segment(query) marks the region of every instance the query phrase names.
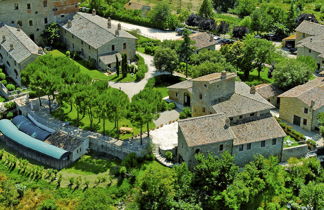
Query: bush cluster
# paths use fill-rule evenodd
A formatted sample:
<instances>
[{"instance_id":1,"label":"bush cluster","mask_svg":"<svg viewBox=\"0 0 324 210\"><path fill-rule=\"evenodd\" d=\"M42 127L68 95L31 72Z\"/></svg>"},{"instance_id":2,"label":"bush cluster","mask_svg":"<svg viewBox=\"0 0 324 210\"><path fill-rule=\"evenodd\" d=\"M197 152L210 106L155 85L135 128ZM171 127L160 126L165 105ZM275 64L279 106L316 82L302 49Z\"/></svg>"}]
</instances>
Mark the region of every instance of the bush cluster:
<instances>
[{"instance_id":1,"label":"bush cluster","mask_svg":"<svg viewBox=\"0 0 324 210\"><path fill-rule=\"evenodd\" d=\"M180 112L180 119L184 119L188 118L192 116L191 109L189 107L185 107L187 108L184 108L182 112Z\"/></svg>"},{"instance_id":2,"label":"bush cluster","mask_svg":"<svg viewBox=\"0 0 324 210\"><path fill-rule=\"evenodd\" d=\"M138 59L137 63L138 69L136 73L136 81L140 81L141 80L145 77L145 73L149 72L148 71L148 66L146 65L143 57L137 54L138 55L136 55Z\"/></svg>"},{"instance_id":3,"label":"bush cluster","mask_svg":"<svg viewBox=\"0 0 324 210\"><path fill-rule=\"evenodd\" d=\"M290 126L286 123L279 119L277 119L280 125L287 134L288 135L292 137L297 140L297 141L302 142L306 140L306 137L301 133L295 130Z\"/></svg>"}]
</instances>

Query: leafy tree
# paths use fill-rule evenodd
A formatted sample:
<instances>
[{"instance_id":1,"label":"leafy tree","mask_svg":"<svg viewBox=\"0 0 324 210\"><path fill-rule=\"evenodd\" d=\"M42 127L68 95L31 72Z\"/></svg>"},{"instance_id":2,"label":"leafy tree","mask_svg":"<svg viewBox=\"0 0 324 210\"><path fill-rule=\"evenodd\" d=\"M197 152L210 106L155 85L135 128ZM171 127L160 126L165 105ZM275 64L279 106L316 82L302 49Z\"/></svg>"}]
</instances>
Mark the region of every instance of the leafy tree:
<instances>
[{"instance_id":1,"label":"leafy tree","mask_svg":"<svg viewBox=\"0 0 324 210\"><path fill-rule=\"evenodd\" d=\"M213 4L215 9L219 12L221 11L223 12L227 12L230 8L234 8L235 5L237 1L235 0L229 0L225 1L221 0L213 0Z\"/></svg>"},{"instance_id":2,"label":"leafy tree","mask_svg":"<svg viewBox=\"0 0 324 210\"><path fill-rule=\"evenodd\" d=\"M157 69L161 71L167 71L171 73L177 68L179 61L176 51L169 48L158 48L155 53L154 58L154 64Z\"/></svg>"},{"instance_id":3,"label":"leafy tree","mask_svg":"<svg viewBox=\"0 0 324 210\"><path fill-rule=\"evenodd\" d=\"M101 0L90 0L89 4L90 8L90 9L94 9L98 11L99 11L99 10L101 6L101 2L102 4Z\"/></svg>"},{"instance_id":4,"label":"leafy tree","mask_svg":"<svg viewBox=\"0 0 324 210\"><path fill-rule=\"evenodd\" d=\"M183 41L180 47L180 61L185 62L186 64L186 78L188 75L188 63L191 55L193 54L194 50L192 46L191 47L192 42L189 36L189 31L187 30L185 30L183 34Z\"/></svg>"},{"instance_id":5,"label":"leafy tree","mask_svg":"<svg viewBox=\"0 0 324 210\"><path fill-rule=\"evenodd\" d=\"M309 184L302 186L300 193L300 197L302 200L303 204L314 209L323 209L324 207L324 183L320 183L310 182Z\"/></svg>"},{"instance_id":6,"label":"leafy tree","mask_svg":"<svg viewBox=\"0 0 324 210\"><path fill-rule=\"evenodd\" d=\"M203 0L203 1L199 10L199 15L204 18L212 18L213 16L213 8L210 0Z\"/></svg>"},{"instance_id":7,"label":"leafy tree","mask_svg":"<svg viewBox=\"0 0 324 210\"><path fill-rule=\"evenodd\" d=\"M56 23L53 23L46 25L45 29L41 36L44 40L46 45L52 46L57 48L60 42L60 35L59 30L60 32L60 26Z\"/></svg>"},{"instance_id":8,"label":"leafy tree","mask_svg":"<svg viewBox=\"0 0 324 210\"><path fill-rule=\"evenodd\" d=\"M247 27L243 26L235 26L233 29L233 37L241 39L247 34L248 34L249 31Z\"/></svg>"},{"instance_id":9,"label":"leafy tree","mask_svg":"<svg viewBox=\"0 0 324 210\"><path fill-rule=\"evenodd\" d=\"M304 20L311 22L318 23L318 21L315 16L314 14L310 14L304 13L305 14L300 14L296 19L296 26L300 25Z\"/></svg>"},{"instance_id":10,"label":"leafy tree","mask_svg":"<svg viewBox=\"0 0 324 210\"><path fill-rule=\"evenodd\" d=\"M172 22L173 20L173 16L171 13L171 9L168 3L164 1L163 1L159 3L153 9L151 13L151 21L156 24L159 28L167 29L169 28L173 28L177 23Z\"/></svg>"},{"instance_id":11,"label":"leafy tree","mask_svg":"<svg viewBox=\"0 0 324 210\"><path fill-rule=\"evenodd\" d=\"M169 170L165 170L164 168L158 167L150 167L145 173L144 177L140 185L140 191L138 194L138 202L142 209L148 209L152 210L163 209L169 209L172 201L176 193L173 185L174 179L174 175L173 171Z\"/></svg>"},{"instance_id":12,"label":"leafy tree","mask_svg":"<svg viewBox=\"0 0 324 210\"><path fill-rule=\"evenodd\" d=\"M226 62L224 63L215 63L207 61L197 66L192 66L191 69L191 77L195 78L213 73L217 72L221 72L225 70L225 71L230 72L235 72L235 71L234 67L230 64Z\"/></svg>"},{"instance_id":13,"label":"leafy tree","mask_svg":"<svg viewBox=\"0 0 324 210\"><path fill-rule=\"evenodd\" d=\"M197 194L201 202L203 202L203 207L209 209L214 208L217 203L217 198L213 196L215 196L220 192L224 191L233 181L238 171L238 167L234 163L234 159L228 152L224 152L220 157L209 154L206 156L202 154L196 154L197 165L194 167L193 172L194 176L193 181L193 187L197 190Z\"/></svg>"},{"instance_id":14,"label":"leafy tree","mask_svg":"<svg viewBox=\"0 0 324 210\"><path fill-rule=\"evenodd\" d=\"M251 14L254 10L256 6L256 1L254 0L238 0L237 6L236 6L234 10L236 14L237 14L241 17L247 16Z\"/></svg>"},{"instance_id":15,"label":"leafy tree","mask_svg":"<svg viewBox=\"0 0 324 210\"><path fill-rule=\"evenodd\" d=\"M312 72L308 65L300 61L293 59L285 59L277 64L274 71L273 76L274 79L276 84L281 88L285 90L287 90L298 85L300 85L306 83L310 78L312 74Z\"/></svg>"}]
</instances>

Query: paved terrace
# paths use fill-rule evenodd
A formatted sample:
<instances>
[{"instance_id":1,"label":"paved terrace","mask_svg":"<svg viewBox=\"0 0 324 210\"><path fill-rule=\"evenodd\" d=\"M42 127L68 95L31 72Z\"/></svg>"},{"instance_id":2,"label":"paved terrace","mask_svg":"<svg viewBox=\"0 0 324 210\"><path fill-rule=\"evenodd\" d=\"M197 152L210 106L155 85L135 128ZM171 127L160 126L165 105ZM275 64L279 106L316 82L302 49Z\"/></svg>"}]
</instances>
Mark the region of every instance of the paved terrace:
<instances>
[{"instance_id":1,"label":"paved terrace","mask_svg":"<svg viewBox=\"0 0 324 210\"><path fill-rule=\"evenodd\" d=\"M147 138L143 140L143 145L140 144L140 138L135 138L131 140L130 139L126 140L120 140L94 132L85 130L69 125L65 122L60 121L49 114L49 110L47 106L48 102L43 96L42 101L42 107L37 111L30 108L30 103L26 102L26 96L16 99L16 102L20 108L24 113L29 113L35 120L44 125L55 130L60 130L68 133L69 135L80 138L93 138L104 141L110 144L115 148L120 148L120 150L127 153L131 153L133 152L139 155L146 150L147 146L148 146L149 142ZM38 99L34 99L29 101L39 100Z\"/></svg>"}]
</instances>

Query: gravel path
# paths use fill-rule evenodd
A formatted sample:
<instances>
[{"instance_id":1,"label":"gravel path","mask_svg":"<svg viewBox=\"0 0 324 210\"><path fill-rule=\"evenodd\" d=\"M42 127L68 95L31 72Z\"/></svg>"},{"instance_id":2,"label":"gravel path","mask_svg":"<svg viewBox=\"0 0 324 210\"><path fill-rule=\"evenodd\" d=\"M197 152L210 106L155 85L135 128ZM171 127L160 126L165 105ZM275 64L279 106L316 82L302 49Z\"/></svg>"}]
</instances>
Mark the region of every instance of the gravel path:
<instances>
[{"instance_id":1,"label":"gravel path","mask_svg":"<svg viewBox=\"0 0 324 210\"><path fill-rule=\"evenodd\" d=\"M179 119L179 111L175 110L169 110L171 111L167 111L160 113L160 115L158 119L154 121L155 124L158 128L161 125L168 123L171 121L174 121Z\"/></svg>"},{"instance_id":2,"label":"gravel path","mask_svg":"<svg viewBox=\"0 0 324 210\"><path fill-rule=\"evenodd\" d=\"M161 72L157 71L154 65L153 60L153 56L147 55L142 53L138 53L144 58L145 63L148 65L148 71L145 75L144 79L143 79L139 82L119 83L113 82L109 82L109 84L111 87L119 89L126 93L130 99L136 94L143 90L149 79L156 76L164 74L170 74L167 72Z\"/></svg>"},{"instance_id":3,"label":"gravel path","mask_svg":"<svg viewBox=\"0 0 324 210\"><path fill-rule=\"evenodd\" d=\"M136 25L120 21L114 20L112 20L112 24L116 25L119 23L121 23L122 29L129 31L134 30L139 30L139 34L140 34L147 37L155 39L158 39L162 41L165 40L175 40L181 38L175 31L168 31L152 28L141 26Z\"/></svg>"},{"instance_id":4,"label":"gravel path","mask_svg":"<svg viewBox=\"0 0 324 210\"><path fill-rule=\"evenodd\" d=\"M178 129L178 122L173 123L168 125L166 125L160 128L150 132L150 134L152 141L153 144L157 145L162 149L166 150L167 149L171 149L177 146L178 144L178 133L177 135Z\"/></svg>"}]
</instances>

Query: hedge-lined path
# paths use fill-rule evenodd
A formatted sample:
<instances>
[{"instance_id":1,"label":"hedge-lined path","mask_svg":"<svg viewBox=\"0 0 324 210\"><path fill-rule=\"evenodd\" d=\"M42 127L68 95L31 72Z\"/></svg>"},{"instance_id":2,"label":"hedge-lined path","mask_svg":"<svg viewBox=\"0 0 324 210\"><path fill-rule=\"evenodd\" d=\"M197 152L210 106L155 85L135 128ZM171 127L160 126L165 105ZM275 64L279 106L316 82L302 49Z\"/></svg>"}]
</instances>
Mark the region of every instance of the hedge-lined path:
<instances>
[{"instance_id":1,"label":"hedge-lined path","mask_svg":"<svg viewBox=\"0 0 324 210\"><path fill-rule=\"evenodd\" d=\"M169 72L160 72L155 68L153 60L154 57L149 55L137 52L141 56L144 58L145 63L148 67L148 71L145 75L145 76L141 81L137 82L120 83L116 82L109 82L109 86L119 89L126 93L130 99L135 95L145 88L145 86L150 78L152 78L156 76L165 74L169 74Z\"/></svg>"}]
</instances>

